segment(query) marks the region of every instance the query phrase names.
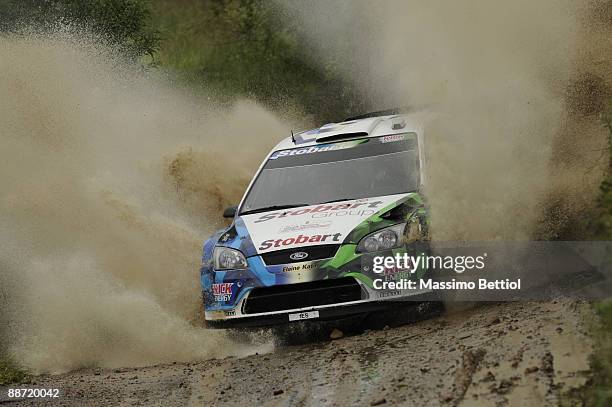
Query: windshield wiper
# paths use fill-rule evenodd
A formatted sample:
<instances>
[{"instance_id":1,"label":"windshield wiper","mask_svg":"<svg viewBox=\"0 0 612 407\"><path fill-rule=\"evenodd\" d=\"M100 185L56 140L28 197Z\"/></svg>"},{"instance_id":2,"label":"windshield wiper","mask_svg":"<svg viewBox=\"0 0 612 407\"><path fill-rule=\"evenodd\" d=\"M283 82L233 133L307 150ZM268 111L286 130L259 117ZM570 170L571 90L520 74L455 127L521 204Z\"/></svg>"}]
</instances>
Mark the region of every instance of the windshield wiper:
<instances>
[{"instance_id":1,"label":"windshield wiper","mask_svg":"<svg viewBox=\"0 0 612 407\"><path fill-rule=\"evenodd\" d=\"M308 203L300 203L302 204L297 204L277 205L254 209L241 212L240 215L245 215L258 213L263 212L279 210L292 208L311 205Z\"/></svg>"}]
</instances>

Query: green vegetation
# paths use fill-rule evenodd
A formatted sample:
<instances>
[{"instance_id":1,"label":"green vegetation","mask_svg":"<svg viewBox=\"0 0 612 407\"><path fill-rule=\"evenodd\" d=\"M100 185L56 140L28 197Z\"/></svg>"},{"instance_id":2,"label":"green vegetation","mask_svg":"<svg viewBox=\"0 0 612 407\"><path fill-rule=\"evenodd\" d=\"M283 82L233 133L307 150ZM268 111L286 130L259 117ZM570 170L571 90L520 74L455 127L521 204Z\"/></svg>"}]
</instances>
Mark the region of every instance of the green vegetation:
<instances>
[{"instance_id":1,"label":"green vegetation","mask_svg":"<svg viewBox=\"0 0 612 407\"><path fill-rule=\"evenodd\" d=\"M595 346L595 352L592 358L591 366L593 371L593 379L589 386L587 386L583 399L586 405L601 407L612 405L612 300L607 300L594 305L598 316L598 322L592 332Z\"/></svg>"},{"instance_id":2,"label":"green vegetation","mask_svg":"<svg viewBox=\"0 0 612 407\"><path fill-rule=\"evenodd\" d=\"M595 349L592 359L593 379L586 390L584 400L586 405L600 407L612 405L612 299L593 304L599 319L592 331ZM606 111L602 113L602 123L608 130L609 166L607 178L602 182L601 193L598 204L598 215L595 221L595 227L594 234L597 239L604 240L612 240L612 102L610 102Z\"/></svg>"},{"instance_id":3,"label":"green vegetation","mask_svg":"<svg viewBox=\"0 0 612 407\"><path fill-rule=\"evenodd\" d=\"M24 371L20 369L7 358L0 357L0 385L4 385L14 383L23 383L29 381L29 375Z\"/></svg>"},{"instance_id":4,"label":"green vegetation","mask_svg":"<svg viewBox=\"0 0 612 407\"><path fill-rule=\"evenodd\" d=\"M596 238L603 240L612 240L612 102L610 102L606 111L602 113L602 124L609 130L608 141L609 157L607 178L602 182L601 189L601 193L598 204L598 215L596 220L594 234Z\"/></svg>"},{"instance_id":5,"label":"green vegetation","mask_svg":"<svg viewBox=\"0 0 612 407\"><path fill-rule=\"evenodd\" d=\"M248 97L256 100L273 110L295 109L318 122L335 121L365 109L364 99L351 84L344 80L333 65L322 65L321 60L308 49L295 24L272 2L260 0L156 0L153 4L153 21L163 39L156 59L160 65L180 73L190 85L203 88L222 100L231 100L237 97Z\"/></svg>"}]
</instances>

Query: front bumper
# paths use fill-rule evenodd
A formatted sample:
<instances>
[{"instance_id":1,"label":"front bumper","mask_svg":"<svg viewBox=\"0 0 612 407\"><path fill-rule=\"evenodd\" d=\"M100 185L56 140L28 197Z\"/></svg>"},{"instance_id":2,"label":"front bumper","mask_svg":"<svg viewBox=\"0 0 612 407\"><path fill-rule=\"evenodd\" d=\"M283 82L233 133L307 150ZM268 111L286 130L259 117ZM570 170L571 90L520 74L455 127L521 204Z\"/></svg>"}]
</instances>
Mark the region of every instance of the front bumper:
<instances>
[{"instance_id":1,"label":"front bumper","mask_svg":"<svg viewBox=\"0 0 612 407\"><path fill-rule=\"evenodd\" d=\"M334 320L374 312L386 310L403 305L408 301L408 297L399 297L387 300L361 300L345 303L339 303L290 309L280 311L268 312L246 315L228 315L223 311L206 311L206 321L207 327L215 329L238 328L248 328L274 326L291 323L288 315L293 314L314 311L318 311L318 318L304 320L307 321L323 321ZM438 301L433 292L422 292L409 296L409 301L413 303L418 302Z\"/></svg>"},{"instance_id":2,"label":"front bumper","mask_svg":"<svg viewBox=\"0 0 612 407\"><path fill-rule=\"evenodd\" d=\"M249 268L242 270L214 271L212 265L204 266L201 273L206 324L212 328L238 326L262 326L289 323L289 314L311 311L319 311L318 319L332 319L384 309L398 301L420 302L431 298L422 298L428 291L415 289L389 290L376 289L373 283L375 278L387 281L416 278L422 275L423 270L412 271L405 269L388 270L383 274L373 274L372 269L373 257L403 253L405 248L373 254L356 254L354 245L344 245L338 249L335 257L319 259L307 262L267 265L259 255L247 258ZM413 251L422 250L414 246Z\"/></svg>"}]
</instances>

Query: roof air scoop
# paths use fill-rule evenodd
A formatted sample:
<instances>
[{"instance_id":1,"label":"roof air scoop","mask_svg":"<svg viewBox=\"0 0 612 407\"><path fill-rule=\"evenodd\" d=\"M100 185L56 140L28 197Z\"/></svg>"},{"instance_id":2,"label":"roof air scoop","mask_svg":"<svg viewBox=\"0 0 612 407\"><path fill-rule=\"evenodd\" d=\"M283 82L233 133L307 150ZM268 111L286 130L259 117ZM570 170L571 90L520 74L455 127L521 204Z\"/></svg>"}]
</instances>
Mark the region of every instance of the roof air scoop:
<instances>
[{"instance_id":1,"label":"roof air scoop","mask_svg":"<svg viewBox=\"0 0 612 407\"><path fill-rule=\"evenodd\" d=\"M334 126L333 131L323 135L319 130L319 135L316 140L317 143L334 141L339 140L351 139L368 137L369 135L373 133L377 125L381 122L381 118L370 118L357 121L353 121L337 124Z\"/></svg>"},{"instance_id":2,"label":"roof air scoop","mask_svg":"<svg viewBox=\"0 0 612 407\"><path fill-rule=\"evenodd\" d=\"M406 122L404 119L400 118L396 119L395 119L392 124L392 129L395 130L400 130L406 127Z\"/></svg>"}]
</instances>

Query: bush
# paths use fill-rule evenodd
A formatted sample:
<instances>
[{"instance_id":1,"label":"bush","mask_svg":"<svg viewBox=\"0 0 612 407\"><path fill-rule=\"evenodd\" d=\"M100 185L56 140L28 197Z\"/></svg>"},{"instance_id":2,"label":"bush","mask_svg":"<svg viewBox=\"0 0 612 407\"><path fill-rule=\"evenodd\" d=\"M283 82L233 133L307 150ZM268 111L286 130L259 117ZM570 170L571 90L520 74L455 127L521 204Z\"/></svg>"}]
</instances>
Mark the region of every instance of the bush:
<instances>
[{"instance_id":1,"label":"bush","mask_svg":"<svg viewBox=\"0 0 612 407\"><path fill-rule=\"evenodd\" d=\"M364 99L353 85L343 79L334 66L324 66L314 52L310 51L294 24L289 22L282 14L282 10L273 2L257 0L157 0L154 4L154 19L164 39L158 54L159 64L175 69L185 75L189 83L201 86L223 98L250 97L275 110L295 107L317 122L335 121L366 110Z\"/></svg>"},{"instance_id":2,"label":"bush","mask_svg":"<svg viewBox=\"0 0 612 407\"><path fill-rule=\"evenodd\" d=\"M0 355L0 385L5 385L15 383L26 383L29 379L29 375L24 371L18 368L11 362Z\"/></svg>"}]
</instances>

